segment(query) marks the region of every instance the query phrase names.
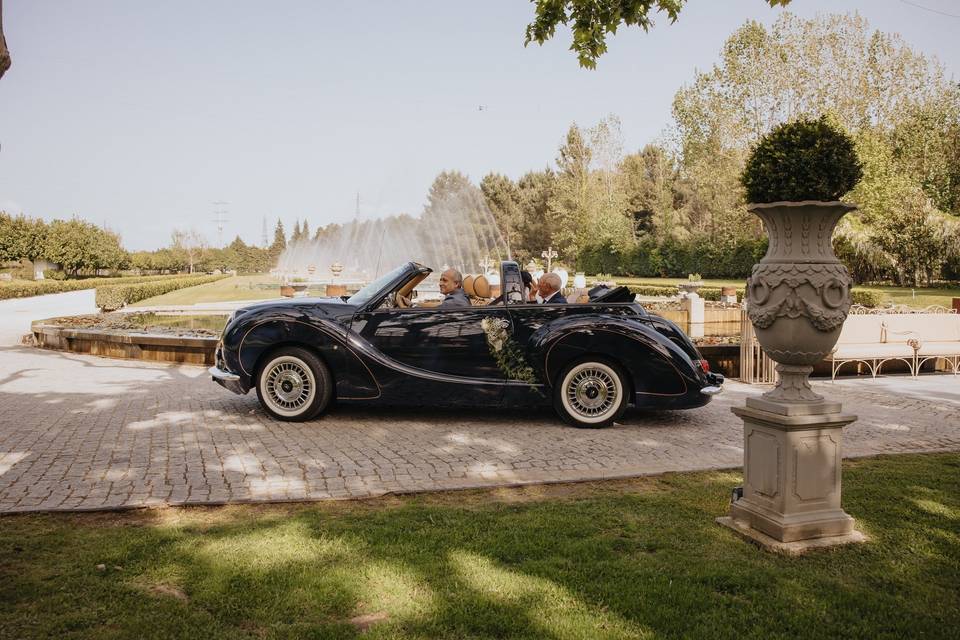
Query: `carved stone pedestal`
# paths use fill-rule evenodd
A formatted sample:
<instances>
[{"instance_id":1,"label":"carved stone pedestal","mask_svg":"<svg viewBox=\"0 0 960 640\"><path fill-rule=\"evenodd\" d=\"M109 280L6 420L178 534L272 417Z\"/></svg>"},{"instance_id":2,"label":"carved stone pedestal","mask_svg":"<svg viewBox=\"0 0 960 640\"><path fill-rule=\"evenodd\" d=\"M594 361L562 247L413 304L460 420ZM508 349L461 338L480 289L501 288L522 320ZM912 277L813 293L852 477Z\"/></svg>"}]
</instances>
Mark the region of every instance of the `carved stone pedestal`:
<instances>
[{"instance_id":1,"label":"carved stone pedestal","mask_svg":"<svg viewBox=\"0 0 960 640\"><path fill-rule=\"evenodd\" d=\"M778 403L760 398L748 398L746 407L735 407L731 410L744 420L744 477L743 496L731 503L730 518L721 518L717 521L769 548L795 553L804 550L804 546L819 547L865 540L861 533L854 531L854 520L841 509L841 458L842 428L856 420L856 416L841 414L839 403L798 404Z\"/></svg>"}]
</instances>

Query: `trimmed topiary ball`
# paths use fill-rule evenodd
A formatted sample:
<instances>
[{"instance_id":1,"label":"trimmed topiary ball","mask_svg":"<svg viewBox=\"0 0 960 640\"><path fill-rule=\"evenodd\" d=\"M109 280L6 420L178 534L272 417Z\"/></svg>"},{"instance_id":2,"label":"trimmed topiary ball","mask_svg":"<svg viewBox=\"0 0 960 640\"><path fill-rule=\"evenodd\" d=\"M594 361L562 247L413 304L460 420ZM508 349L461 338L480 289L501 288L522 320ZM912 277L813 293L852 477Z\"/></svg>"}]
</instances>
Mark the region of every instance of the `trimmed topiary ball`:
<instances>
[{"instance_id":1,"label":"trimmed topiary ball","mask_svg":"<svg viewBox=\"0 0 960 640\"><path fill-rule=\"evenodd\" d=\"M764 203L783 201L835 201L853 188L862 177L862 166L857 156L853 140L846 133L829 123L824 116L817 120L799 120L779 125L761 139L751 153L741 176L741 183L746 190L747 202Z\"/></svg>"}]
</instances>

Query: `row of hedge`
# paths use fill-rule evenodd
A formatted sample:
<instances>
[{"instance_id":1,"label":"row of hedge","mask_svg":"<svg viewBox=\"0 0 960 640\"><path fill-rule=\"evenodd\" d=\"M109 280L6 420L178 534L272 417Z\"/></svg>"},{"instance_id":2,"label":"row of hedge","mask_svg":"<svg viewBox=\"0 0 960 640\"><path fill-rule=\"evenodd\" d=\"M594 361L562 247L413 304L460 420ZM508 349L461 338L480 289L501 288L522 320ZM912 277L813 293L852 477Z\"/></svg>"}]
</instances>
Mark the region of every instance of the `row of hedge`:
<instances>
[{"instance_id":1,"label":"row of hedge","mask_svg":"<svg viewBox=\"0 0 960 640\"><path fill-rule=\"evenodd\" d=\"M628 286L631 294L647 296L675 296L678 292L677 286L667 286L660 284L640 284ZM871 308L881 306L885 299L883 292L854 288L851 292L852 303ZM703 287L698 290L698 295L705 300L714 301L720 301L721 287ZM736 291L737 301L743 301L746 289L737 287Z\"/></svg>"},{"instance_id":2,"label":"row of hedge","mask_svg":"<svg viewBox=\"0 0 960 640\"><path fill-rule=\"evenodd\" d=\"M184 277L176 274L164 275L117 277L102 277L62 280L35 280L0 282L0 300L18 298L96 288L104 285L121 283L128 284L178 278Z\"/></svg>"},{"instance_id":3,"label":"row of hedge","mask_svg":"<svg viewBox=\"0 0 960 640\"><path fill-rule=\"evenodd\" d=\"M627 251L616 252L606 245L594 245L582 249L576 261L577 270L589 273L604 273L616 276L685 278L692 273L697 273L707 279L745 278L751 274L753 266L765 255L767 248L767 239L724 239L703 235L697 235L685 240L665 239L660 242L648 237L643 239Z\"/></svg>"},{"instance_id":4,"label":"row of hedge","mask_svg":"<svg viewBox=\"0 0 960 640\"><path fill-rule=\"evenodd\" d=\"M96 304L103 312L114 311L126 305L177 290L213 282L228 277L228 275L211 275L207 276L189 276L158 281L116 285L99 286L96 291Z\"/></svg>"}]
</instances>

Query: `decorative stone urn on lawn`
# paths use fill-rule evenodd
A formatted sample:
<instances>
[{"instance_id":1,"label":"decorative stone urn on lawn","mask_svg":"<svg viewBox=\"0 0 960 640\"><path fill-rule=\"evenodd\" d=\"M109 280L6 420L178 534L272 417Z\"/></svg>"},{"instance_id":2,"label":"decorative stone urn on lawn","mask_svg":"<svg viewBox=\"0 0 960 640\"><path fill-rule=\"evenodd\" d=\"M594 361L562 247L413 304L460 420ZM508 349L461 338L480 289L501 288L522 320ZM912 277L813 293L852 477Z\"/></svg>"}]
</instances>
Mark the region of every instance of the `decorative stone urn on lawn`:
<instances>
[{"instance_id":1,"label":"decorative stone urn on lawn","mask_svg":"<svg viewBox=\"0 0 960 640\"><path fill-rule=\"evenodd\" d=\"M767 355L778 364L779 379L774 389L762 395L769 401L812 405L823 402L823 397L812 391L808 379L813 367L829 355L837 341L851 304L850 291L851 282L846 268L835 256L832 247L832 232L842 216L857 207L838 201L783 201L764 204L750 204L748 209L762 219L769 239L768 252L754 268L746 289L747 312L759 342Z\"/></svg>"},{"instance_id":2,"label":"decorative stone urn on lawn","mask_svg":"<svg viewBox=\"0 0 960 640\"><path fill-rule=\"evenodd\" d=\"M841 428L857 418L841 413L841 403L828 401L811 389L809 378L814 366L830 353L838 338L850 306L850 279L846 268L836 257L832 248L832 233L839 220L856 206L837 201L860 179L861 171L851 139L822 118L816 121L801 120L777 127L754 148L741 179L751 202L748 209L762 219L769 239L768 251L747 280L747 312L764 352L777 363L779 378L773 390L746 400L746 406L731 409L744 420L744 484L741 496L732 503L730 517L718 521L767 547L787 551L863 540L851 517L841 509Z\"/></svg>"}]
</instances>

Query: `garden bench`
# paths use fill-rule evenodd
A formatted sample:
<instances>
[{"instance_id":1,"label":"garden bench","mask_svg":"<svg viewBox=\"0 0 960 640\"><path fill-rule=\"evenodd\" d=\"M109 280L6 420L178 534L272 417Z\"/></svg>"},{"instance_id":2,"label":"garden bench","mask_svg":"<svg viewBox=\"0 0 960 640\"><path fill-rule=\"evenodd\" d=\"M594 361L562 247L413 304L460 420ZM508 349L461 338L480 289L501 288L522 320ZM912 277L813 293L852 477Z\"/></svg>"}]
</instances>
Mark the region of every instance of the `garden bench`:
<instances>
[{"instance_id":1,"label":"garden bench","mask_svg":"<svg viewBox=\"0 0 960 640\"><path fill-rule=\"evenodd\" d=\"M917 313L915 314L893 314L884 316L886 325L891 330L913 333L917 341L916 358L914 368L914 375L918 374L921 365L928 360L942 358L948 363L955 374L960 373L960 315L953 313Z\"/></svg>"},{"instance_id":2,"label":"garden bench","mask_svg":"<svg viewBox=\"0 0 960 640\"><path fill-rule=\"evenodd\" d=\"M849 315L844 324L838 342L830 355L831 369L833 379L844 364L851 362L859 362L867 365L875 378L883 364L891 360L899 360L907 363L912 376L915 372L916 349L911 340L915 340L916 336L888 331L884 323L886 316L874 315Z\"/></svg>"},{"instance_id":3,"label":"garden bench","mask_svg":"<svg viewBox=\"0 0 960 640\"><path fill-rule=\"evenodd\" d=\"M836 346L829 357L833 379L842 366L849 362L858 362L866 364L875 378L885 362L899 360L908 365L911 375L918 375L920 367L927 360L941 358L947 361L955 374L960 372L960 315L949 313L905 313L889 314L850 315L845 322Z\"/></svg>"}]
</instances>

